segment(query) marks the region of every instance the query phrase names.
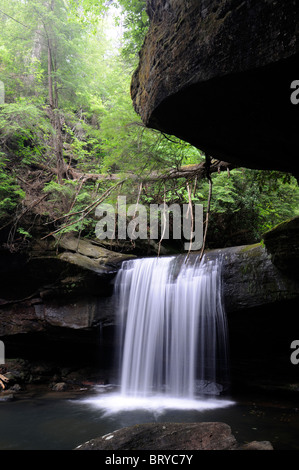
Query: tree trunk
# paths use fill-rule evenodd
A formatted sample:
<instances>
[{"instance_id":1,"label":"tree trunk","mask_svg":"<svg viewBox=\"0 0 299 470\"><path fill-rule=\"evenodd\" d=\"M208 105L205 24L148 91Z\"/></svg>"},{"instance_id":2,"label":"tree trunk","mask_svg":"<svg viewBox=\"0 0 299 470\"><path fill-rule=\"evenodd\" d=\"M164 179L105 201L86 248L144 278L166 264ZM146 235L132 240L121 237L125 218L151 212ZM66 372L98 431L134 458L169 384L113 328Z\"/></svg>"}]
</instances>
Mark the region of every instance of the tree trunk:
<instances>
[{"instance_id":1,"label":"tree trunk","mask_svg":"<svg viewBox=\"0 0 299 470\"><path fill-rule=\"evenodd\" d=\"M66 171L66 165L63 158L63 143L61 127L62 127L61 119L58 108L58 92L56 80L56 63L55 48L53 45L53 39L48 36L48 83L49 105L49 111L50 119L54 132L52 143L53 152L56 159L57 177L58 183L62 184ZM51 1L51 11L54 11L54 0Z\"/></svg>"}]
</instances>

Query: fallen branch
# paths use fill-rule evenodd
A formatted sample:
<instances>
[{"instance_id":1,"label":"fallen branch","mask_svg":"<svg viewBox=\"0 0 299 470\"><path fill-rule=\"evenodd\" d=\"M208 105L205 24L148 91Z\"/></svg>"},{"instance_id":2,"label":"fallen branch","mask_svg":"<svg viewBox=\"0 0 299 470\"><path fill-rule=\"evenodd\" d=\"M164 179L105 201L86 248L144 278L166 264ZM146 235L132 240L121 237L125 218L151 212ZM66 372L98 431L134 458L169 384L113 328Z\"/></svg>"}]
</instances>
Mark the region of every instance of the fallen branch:
<instances>
[{"instance_id":1,"label":"fallen branch","mask_svg":"<svg viewBox=\"0 0 299 470\"><path fill-rule=\"evenodd\" d=\"M159 171L155 171L143 176L137 175L133 173L117 174L118 173L110 174L105 174L83 173L72 168L67 169L69 176L74 180L79 180L84 179L84 182L89 181L95 182L100 181L118 181L123 179L142 182L148 182L163 181L181 178L192 179L197 178L199 179L207 174L206 162L205 161L198 164L188 165L177 168L170 168ZM230 163L214 159L212 158L209 169L209 173L231 170L235 167ZM57 168L51 168L52 173L57 175ZM43 169L45 165L38 165Z\"/></svg>"},{"instance_id":2,"label":"fallen branch","mask_svg":"<svg viewBox=\"0 0 299 470\"><path fill-rule=\"evenodd\" d=\"M109 175L97 174L84 174L72 169L68 169L74 179L82 180L75 198L75 200L84 183L89 180L98 181L118 181L115 185L110 188L98 199L90 205L80 211L69 213L55 219L55 222L62 219L66 219L65 224L56 230L43 237L42 240L58 233L73 225L82 221L100 204L109 196L111 192L127 180L138 181L140 189L143 183L159 181L164 183L168 180L183 178L187 180L197 180L203 177L208 177L210 184L210 190L208 206L208 214L210 210L211 187L212 183L210 174L214 172L226 171L234 167L229 163L209 158L205 161L198 164L184 166L178 169L171 168L162 172L153 172L148 175L141 178L139 175L131 174L121 175L113 174ZM78 219L68 222L71 216L80 215ZM208 215L207 213L206 225L206 229L204 241L205 243L208 221ZM191 191L189 194L189 204L191 199ZM57 170L53 169L54 174Z\"/></svg>"}]
</instances>

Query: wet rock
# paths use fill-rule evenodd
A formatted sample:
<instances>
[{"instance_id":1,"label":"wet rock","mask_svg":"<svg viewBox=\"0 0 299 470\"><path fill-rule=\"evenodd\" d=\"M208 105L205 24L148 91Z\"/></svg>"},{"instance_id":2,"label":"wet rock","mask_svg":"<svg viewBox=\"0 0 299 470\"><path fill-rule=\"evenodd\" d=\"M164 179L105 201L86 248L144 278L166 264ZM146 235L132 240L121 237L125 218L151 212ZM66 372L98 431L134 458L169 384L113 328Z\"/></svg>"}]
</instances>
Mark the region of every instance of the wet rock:
<instances>
[{"instance_id":1,"label":"wet rock","mask_svg":"<svg viewBox=\"0 0 299 470\"><path fill-rule=\"evenodd\" d=\"M5 365L6 371L5 375L9 381L10 386L21 383L29 382L31 376L30 365L29 361L19 358L8 360Z\"/></svg>"},{"instance_id":2,"label":"wet rock","mask_svg":"<svg viewBox=\"0 0 299 470\"><path fill-rule=\"evenodd\" d=\"M124 260L132 257L132 255L120 254L98 246L94 240L81 240L70 235L64 237L50 250L43 253L39 250L35 250L35 245L29 247L27 253L13 254L0 249L0 308L13 308L14 303L21 303L25 307L29 308L33 305L51 300L68 299L73 299L84 295L89 296L102 294L107 296L107 287L115 275L120 264ZM30 312L26 311L27 317Z\"/></svg>"},{"instance_id":3,"label":"wet rock","mask_svg":"<svg viewBox=\"0 0 299 470\"><path fill-rule=\"evenodd\" d=\"M245 310L262 306L272 305L278 302L286 301L299 298L299 280L295 278L290 278L286 273L281 271L274 265L268 252L263 243L258 243L253 245L247 245L208 251L206 255L209 258L221 256L222 262L222 275L223 297L225 306L227 313Z\"/></svg>"},{"instance_id":4,"label":"wet rock","mask_svg":"<svg viewBox=\"0 0 299 470\"><path fill-rule=\"evenodd\" d=\"M67 384L64 382L61 382L51 385L51 389L52 391L61 392L67 390Z\"/></svg>"},{"instance_id":5,"label":"wet rock","mask_svg":"<svg viewBox=\"0 0 299 470\"><path fill-rule=\"evenodd\" d=\"M0 393L0 402L9 402L14 400L15 398L14 394L9 391L5 391Z\"/></svg>"},{"instance_id":6,"label":"wet rock","mask_svg":"<svg viewBox=\"0 0 299 470\"><path fill-rule=\"evenodd\" d=\"M238 450L240 446L233 435L230 426L224 423L218 422L206 422L202 423L153 423L136 425L118 430L104 436L93 439L77 447L77 450ZM252 443L251 449L260 450L262 447L270 450L272 444L268 443Z\"/></svg>"},{"instance_id":7,"label":"wet rock","mask_svg":"<svg viewBox=\"0 0 299 470\"><path fill-rule=\"evenodd\" d=\"M60 256L60 258L81 267L101 273L102 272L111 271L112 268L116 268L120 263L126 259L134 258L134 255L122 254L111 251L102 247L94 240L78 239L73 236L68 235L59 239L59 246L67 251Z\"/></svg>"},{"instance_id":8,"label":"wet rock","mask_svg":"<svg viewBox=\"0 0 299 470\"><path fill-rule=\"evenodd\" d=\"M242 445L239 448L239 450L273 450L273 448L272 444L268 441L252 441L252 442Z\"/></svg>"},{"instance_id":9,"label":"wet rock","mask_svg":"<svg viewBox=\"0 0 299 470\"><path fill-rule=\"evenodd\" d=\"M22 389L21 385L18 384L14 384L13 386L9 388L10 391L15 392L20 392Z\"/></svg>"},{"instance_id":10,"label":"wet rock","mask_svg":"<svg viewBox=\"0 0 299 470\"><path fill-rule=\"evenodd\" d=\"M132 256L117 253L98 246L95 241L79 240L72 236L61 237L58 247L58 255L54 249L43 252L34 248L21 258L14 258L12 254L0 252L0 338L26 333L33 334L47 331L52 327L66 328L75 330L91 328L96 328L100 325L111 324L114 320L114 305L110 306L113 288L112 281L121 262Z\"/></svg>"},{"instance_id":11,"label":"wet rock","mask_svg":"<svg viewBox=\"0 0 299 470\"><path fill-rule=\"evenodd\" d=\"M264 243L274 265L280 270L288 275L298 279L299 271L299 216L279 224L271 230L267 232L263 235Z\"/></svg>"}]
</instances>

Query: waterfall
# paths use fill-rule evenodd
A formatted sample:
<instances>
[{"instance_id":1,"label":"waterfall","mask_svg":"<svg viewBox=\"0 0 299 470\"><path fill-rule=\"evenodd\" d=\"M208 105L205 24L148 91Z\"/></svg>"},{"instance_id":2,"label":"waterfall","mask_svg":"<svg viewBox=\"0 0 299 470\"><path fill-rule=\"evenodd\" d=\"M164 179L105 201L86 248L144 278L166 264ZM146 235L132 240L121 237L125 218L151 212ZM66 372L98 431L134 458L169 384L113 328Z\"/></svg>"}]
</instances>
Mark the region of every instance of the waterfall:
<instances>
[{"instance_id":1,"label":"waterfall","mask_svg":"<svg viewBox=\"0 0 299 470\"><path fill-rule=\"evenodd\" d=\"M115 281L115 293L118 299L120 338L120 367L121 373L120 382L122 396L149 396L154 393L193 399L203 393L210 392L217 395L227 384L227 327L221 292L221 263L219 259L209 260L204 257L200 263L197 256L193 255L186 260L183 256L173 257L149 258L124 261Z\"/></svg>"}]
</instances>

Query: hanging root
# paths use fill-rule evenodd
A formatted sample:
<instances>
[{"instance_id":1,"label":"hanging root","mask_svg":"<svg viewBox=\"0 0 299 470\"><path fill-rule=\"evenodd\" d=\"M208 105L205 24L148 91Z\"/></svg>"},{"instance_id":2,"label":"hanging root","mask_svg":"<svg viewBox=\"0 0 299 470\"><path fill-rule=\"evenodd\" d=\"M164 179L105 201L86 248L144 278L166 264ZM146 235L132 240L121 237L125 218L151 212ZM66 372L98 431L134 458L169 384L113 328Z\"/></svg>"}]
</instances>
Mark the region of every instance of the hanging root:
<instances>
[{"instance_id":1,"label":"hanging root","mask_svg":"<svg viewBox=\"0 0 299 470\"><path fill-rule=\"evenodd\" d=\"M206 157L207 166L206 175L208 179L209 183L209 192L207 208L205 224L205 230L203 239L203 243L200 256L200 261L202 260L204 253L207 235L209 218L211 202L212 194L212 182L210 168L211 161L210 157Z\"/></svg>"}]
</instances>

